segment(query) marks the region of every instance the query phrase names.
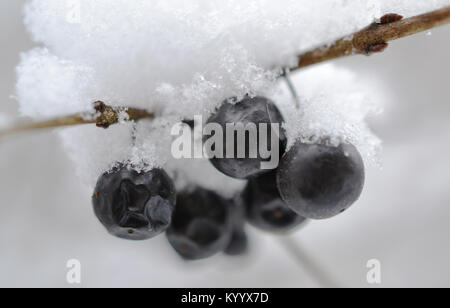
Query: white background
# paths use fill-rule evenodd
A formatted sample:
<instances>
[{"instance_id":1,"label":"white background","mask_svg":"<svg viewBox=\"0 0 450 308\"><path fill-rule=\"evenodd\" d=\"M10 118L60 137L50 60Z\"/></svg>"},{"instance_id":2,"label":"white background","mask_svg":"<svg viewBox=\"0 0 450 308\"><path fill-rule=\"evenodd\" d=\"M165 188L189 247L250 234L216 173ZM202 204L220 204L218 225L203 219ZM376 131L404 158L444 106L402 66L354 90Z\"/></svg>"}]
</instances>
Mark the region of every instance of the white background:
<instances>
[{"instance_id":1,"label":"white background","mask_svg":"<svg viewBox=\"0 0 450 308\"><path fill-rule=\"evenodd\" d=\"M383 54L370 57L354 57L337 61L339 65L350 68L363 78L385 83L389 91L386 112L372 122L372 126L385 143L383 171L369 167L366 188L362 198L350 211L334 219L312 223L289 239L314 259L321 268L341 286L369 287L366 281L366 262L374 257L382 261L383 287L422 286L429 287L450 286L450 141L450 26L432 30L432 35L421 34L395 42ZM252 252L244 258L232 259L221 256L200 263L184 263L174 254L163 236L149 242L126 242L108 236L93 214L90 202L91 192L79 184L73 168L54 133L40 132L0 140L0 287L28 286L35 287L69 287L65 280L67 259L78 258L82 263L82 287L308 287L321 286L318 282L286 248L283 239L251 230ZM0 71L0 112L13 118L17 116L17 103L9 97L13 92L15 76L14 68L19 60L19 53L33 47L23 28L21 14L22 0L0 0L0 39L1 44Z\"/></svg>"}]
</instances>

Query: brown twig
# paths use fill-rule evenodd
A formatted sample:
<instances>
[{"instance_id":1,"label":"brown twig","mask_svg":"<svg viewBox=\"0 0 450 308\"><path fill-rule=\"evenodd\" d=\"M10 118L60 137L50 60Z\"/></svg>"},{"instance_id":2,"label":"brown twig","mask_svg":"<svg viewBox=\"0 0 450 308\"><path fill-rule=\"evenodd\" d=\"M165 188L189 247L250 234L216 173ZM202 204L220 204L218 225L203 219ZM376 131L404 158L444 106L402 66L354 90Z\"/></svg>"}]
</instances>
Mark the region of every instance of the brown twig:
<instances>
[{"instance_id":1,"label":"brown twig","mask_svg":"<svg viewBox=\"0 0 450 308\"><path fill-rule=\"evenodd\" d=\"M134 108L112 107L107 105L100 101L98 101L93 104L94 111L97 112L93 114L85 113L80 113L45 121L20 124L4 131L0 131L0 136L5 136L27 131L63 127L87 124L96 124L97 127L106 128L119 122L122 112L125 113L124 116L128 121L137 121L143 119L153 119L155 115L145 110Z\"/></svg>"},{"instance_id":2,"label":"brown twig","mask_svg":"<svg viewBox=\"0 0 450 308\"><path fill-rule=\"evenodd\" d=\"M332 59L358 54L370 55L375 52L381 52L388 46L388 42L394 40L428 30L445 24L450 23L450 6L438 10L402 20L402 16L395 14L388 14L382 17L379 22L373 24L354 34L340 39L331 45L322 47L303 54L299 56L300 61L298 65L290 70L295 70Z\"/></svg>"}]
</instances>

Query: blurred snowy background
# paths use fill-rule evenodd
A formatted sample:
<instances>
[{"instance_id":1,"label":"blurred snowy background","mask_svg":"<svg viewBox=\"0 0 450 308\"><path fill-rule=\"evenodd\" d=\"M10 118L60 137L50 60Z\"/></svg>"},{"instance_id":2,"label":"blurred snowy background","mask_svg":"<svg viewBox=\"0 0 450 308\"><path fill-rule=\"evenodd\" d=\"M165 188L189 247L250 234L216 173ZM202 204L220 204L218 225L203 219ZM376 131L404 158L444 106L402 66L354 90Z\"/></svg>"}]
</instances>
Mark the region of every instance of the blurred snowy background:
<instances>
[{"instance_id":1,"label":"blurred snowy background","mask_svg":"<svg viewBox=\"0 0 450 308\"><path fill-rule=\"evenodd\" d=\"M394 42L384 54L369 57L354 57L336 61L337 66L347 68L366 83L371 83L383 94L373 93L373 97L384 97L385 113L371 120L372 128L384 142L383 170L368 167L366 188L362 198L351 210L332 220L313 222L289 238L314 259L340 286L371 287L366 283L367 261L374 258L381 260L383 287L418 286L450 286L450 243L446 240L450 232L450 194L448 188L450 180L450 120L450 89L448 72L450 68L450 26ZM187 263L180 261L162 236L151 241L132 243L109 237L93 214L90 201L91 191L82 185L57 135L50 132L38 132L0 140L0 287L25 286L66 287L66 261L75 258L82 262L82 287L138 286L159 287L312 287L320 285L286 248L286 243L278 237L263 234L250 228L252 248L248 256L236 259L219 256L203 262ZM0 0L0 41L2 45L0 61L0 114L12 119L18 115L18 103L9 97L14 91L16 75L14 70L19 61L19 54L37 45L31 42L24 28L21 14L22 0Z\"/></svg>"}]
</instances>

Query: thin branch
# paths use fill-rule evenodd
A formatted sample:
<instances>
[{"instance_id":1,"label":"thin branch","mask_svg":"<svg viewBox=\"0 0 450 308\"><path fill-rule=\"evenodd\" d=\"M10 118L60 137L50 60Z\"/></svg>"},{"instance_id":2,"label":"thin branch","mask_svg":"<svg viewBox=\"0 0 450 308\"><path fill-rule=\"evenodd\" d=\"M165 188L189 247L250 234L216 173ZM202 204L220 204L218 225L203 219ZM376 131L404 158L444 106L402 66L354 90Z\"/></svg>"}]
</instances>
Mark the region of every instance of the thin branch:
<instances>
[{"instance_id":1,"label":"thin branch","mask_svg":"<svg viewBox=\"0 0 450 308\"><path fill-rule=\"evenodd\" d=\"M155 115L145 110L134 108L112 107L107 105L100 101L98 101L93 104L94 112L96 112L94 115L86 113L79 113L50 120L39 122L35 122L20 124L9 129L0 132L0 137L14 134L22 132L42 129L46 129L71 126L86 124L96 124L97 127L106 128L119 122L121 117L121 114L124 113L124 117L129 121L137 121L143 119L153 119Z\"/></svg>"},{"instance_id":2,"label":"thin branch","mask_svg":"<svg viewBox=\"0 0 450 308\"><path fill-rule=\"evenodd\" d=\"M354 34L340 39L331 45L322 47L303 54L299 56L300 61L297 67L291 68L291 70L295 70L315 64L329 60L357 54L369 55L375 52L381 52L388 46L388 42L394 40L408 36L450 23L450 6L432 12L405 19L401 16L396 14L389 14L382 17L379 22L373 24Z\"/></svg>"},{"instance_id":3,"label":"thin branch","mask_svg":"<svg viewBox=\"0 0 450 308\"><path fill-rule=\"evenodd\" d=\"M331 275L322 265L317 262L316 258L308 254L298 243L291 238L286 237L280 241L285 250L294 258L295 262L307 271L321 287L326 288L344 288L341 284L337 283L335 279Z\"/></svg>"},{"instance_id":4,"label":"thin branch","mask_svg":"<svg viewBox=\"0 0 450 308\"><path fill-rule=\"evenodd\" d=\"M283 76L285 80L289 90L290 91L294 101L297 109L300 109L300 99L293 83L290 76L290 70L288 69L284 69Z\"/></svg>"}]
</instances>

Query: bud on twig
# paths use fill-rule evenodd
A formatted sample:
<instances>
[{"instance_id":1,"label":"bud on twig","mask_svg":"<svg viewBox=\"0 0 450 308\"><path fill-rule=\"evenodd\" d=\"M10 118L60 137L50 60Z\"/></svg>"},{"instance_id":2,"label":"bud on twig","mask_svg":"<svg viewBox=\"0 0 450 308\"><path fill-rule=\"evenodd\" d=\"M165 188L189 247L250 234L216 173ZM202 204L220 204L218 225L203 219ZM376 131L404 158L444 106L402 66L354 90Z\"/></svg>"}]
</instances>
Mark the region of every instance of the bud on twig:
<instances>
[{"instance_id":1,"label":"bud on twig","mask_svg":"<svg viewBox=\"0 0 450 308\"><path fill-rule=\"evenodd\" d=\"M100 101L98 101L93 104L95 114L87 113L79 113L54 119L40 122L34 122L21 124L4 131L0 131L0 136L5 136L21 132L33 130L54 128L87 124L96 124L97 127L106 128L114 124L118 123L121 117L121 113L124 113L124 118L129 121L137 121L143 119L150 119L154 118L154 114L142 109L123 107L111 107Z\"/></svg>"}]
</instances>

